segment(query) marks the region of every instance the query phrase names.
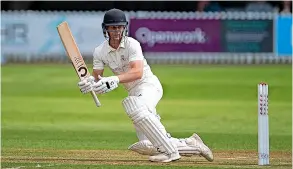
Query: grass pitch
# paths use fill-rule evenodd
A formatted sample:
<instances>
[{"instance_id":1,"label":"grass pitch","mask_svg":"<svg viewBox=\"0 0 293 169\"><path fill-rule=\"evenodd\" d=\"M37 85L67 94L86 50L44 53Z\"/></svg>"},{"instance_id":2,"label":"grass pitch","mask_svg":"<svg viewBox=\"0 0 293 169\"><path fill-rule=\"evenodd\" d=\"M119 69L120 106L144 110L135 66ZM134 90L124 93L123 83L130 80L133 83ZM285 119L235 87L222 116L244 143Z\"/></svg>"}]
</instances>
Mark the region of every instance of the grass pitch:
<instances>
[{"instance_id":1,"label":"grass pitch","mask_svg":"<svg viewBox=\"0 0 293 169\"><path fill-rule=\"evenodd\" d=\"M147 160L148 156L142 156L126 150L128 146L137 141L135 131L130 121L122 109L121 100L127 95L122 86L115 91L99 97L102 103L102 108L96 108L90 95L82 95L79 91L77 85L77 77L71 65L4 65L2 69L2 97L1 101L2 117L2 163L2 168L71 168L75 169L80 168L161 168L262 168L257 165L257 84L262 81L269 83L269 97L271 168L291 168L292 164L292 73L290 65L246 66L152 66L153 72L158 76L164 87L164 95L157 108L163 123L169 132L176 137L189 137L193 132L197 132L214 152L215 162L207 162L201 157L183 158L177 162L165 164L152 163ZM106 71L105 75L111 75L110 71Z\"/></svg>"}]
</instances>

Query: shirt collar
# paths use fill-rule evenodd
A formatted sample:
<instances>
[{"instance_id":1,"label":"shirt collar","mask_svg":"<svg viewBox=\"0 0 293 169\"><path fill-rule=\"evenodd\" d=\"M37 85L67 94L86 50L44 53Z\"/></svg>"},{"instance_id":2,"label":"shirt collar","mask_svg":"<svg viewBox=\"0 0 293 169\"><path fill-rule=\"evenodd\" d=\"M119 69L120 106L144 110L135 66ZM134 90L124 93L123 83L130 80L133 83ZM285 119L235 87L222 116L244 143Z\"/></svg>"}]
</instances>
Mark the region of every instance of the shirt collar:
<instances>
[{"instance_id":1,"label":"shirt collar","mask_svg":"<svg viewBox=\"0 0 293 169\"><path fill-rule=\"evenodd\" d=\"M108 49L108 53L109 53L116 50L120 48L125 48L125 40L123 37L120 43L120 44L117 49L112 48L109 44L110 43L107 43Z\"/></svg>"}]
</instances>

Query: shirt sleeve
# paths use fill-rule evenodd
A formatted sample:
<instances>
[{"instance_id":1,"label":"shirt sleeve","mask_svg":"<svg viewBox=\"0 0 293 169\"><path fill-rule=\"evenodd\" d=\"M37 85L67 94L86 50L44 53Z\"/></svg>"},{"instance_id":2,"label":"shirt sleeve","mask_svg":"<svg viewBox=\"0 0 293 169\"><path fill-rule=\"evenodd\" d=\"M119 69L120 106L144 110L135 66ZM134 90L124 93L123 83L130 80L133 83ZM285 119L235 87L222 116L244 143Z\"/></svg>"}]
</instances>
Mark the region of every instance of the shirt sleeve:
<instances>
[{"instance_id":1,"label":"shirt sleeve","mask_svg":"<svg viewBox=\"0 0 293 169\"><path fill-rule=\"evenodd\" d=\"M98 51L97 50L96 48L93 54L93 69L97 69L100 70L104 69L104 64L101 58L101 56L100 56Z\"/></svg>"},{"instance_id":2,"label":"shirt sleeve","mask_svg":"<svg viewBox=\"0 0 293 169\"><path fill-rule=\"evenodd\" d=\"M137 60L143 60L144 58L142 51L142 49L139 42L137 41L133 41L130 46L129 53L129 62Z\"/></svg>"}]
</instances>

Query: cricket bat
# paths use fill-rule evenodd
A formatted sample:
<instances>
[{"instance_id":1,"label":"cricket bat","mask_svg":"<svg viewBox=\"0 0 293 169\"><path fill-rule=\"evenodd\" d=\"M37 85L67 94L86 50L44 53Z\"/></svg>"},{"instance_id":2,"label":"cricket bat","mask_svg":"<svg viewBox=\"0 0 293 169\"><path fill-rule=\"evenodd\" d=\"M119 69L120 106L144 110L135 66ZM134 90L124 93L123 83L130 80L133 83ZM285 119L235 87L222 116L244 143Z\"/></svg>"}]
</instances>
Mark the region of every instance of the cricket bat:
<instances>
[{"instance_id":1,"label":"cricket bat","mask_svg":"<svg viewBox=\"0 0 293 169\"><path fill-rule=\"evenodd\" d=\"M66 51L67 55L71 61L72 64L80 80L83 80L91 75L86 65L80 52L72 34L67 22L63 22L57 26L57 30L59 34L61 40ZM91 90L91 94L94 100L97 107L99 107L102 105L101 104L97 97L95 92Z\"/></svg>"}]
</instances>

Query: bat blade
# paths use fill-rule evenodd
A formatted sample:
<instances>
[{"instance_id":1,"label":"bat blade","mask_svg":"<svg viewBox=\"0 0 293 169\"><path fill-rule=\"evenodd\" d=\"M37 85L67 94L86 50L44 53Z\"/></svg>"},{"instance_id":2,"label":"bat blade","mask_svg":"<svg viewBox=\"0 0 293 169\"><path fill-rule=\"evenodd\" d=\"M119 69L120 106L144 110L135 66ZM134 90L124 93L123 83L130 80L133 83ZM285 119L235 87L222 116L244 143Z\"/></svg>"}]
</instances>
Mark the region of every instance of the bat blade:
<instances>
[{"instance_id":1,"label":"bat blade","mask_svg":"<svg viewBox=\"0 0 293 169\"><path fill-rule=\"evenodd\" d=\"M80 80L82 80L90 76L89 70L88 69L81 54L73 36L71 31L67 22L63 22L57 26L57 30L59 34L59 36L62 42L68 57L70 60ZM94 91L91 91L91 94L95 102L98 107L102 105L101 104L96 95Z\"/></svg>"}]
</instances>

